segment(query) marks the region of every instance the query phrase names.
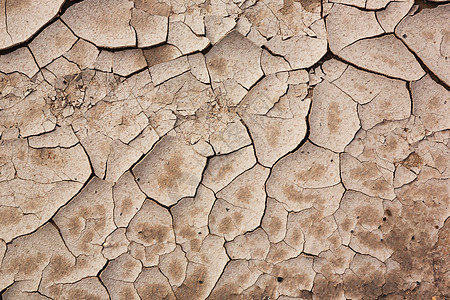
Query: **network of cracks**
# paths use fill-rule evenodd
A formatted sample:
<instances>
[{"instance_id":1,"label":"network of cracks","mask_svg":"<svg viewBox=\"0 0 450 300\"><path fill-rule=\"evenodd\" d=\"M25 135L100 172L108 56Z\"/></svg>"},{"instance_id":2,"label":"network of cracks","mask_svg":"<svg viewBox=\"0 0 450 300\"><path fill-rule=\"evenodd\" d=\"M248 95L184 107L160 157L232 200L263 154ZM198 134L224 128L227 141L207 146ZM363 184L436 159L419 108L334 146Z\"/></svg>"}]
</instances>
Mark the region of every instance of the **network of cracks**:
<instances>
[{"instance_id":1,"label":"network of cracks","mask_svg":"<svg viewBox=\"0 0 450 300\"><path fill-rule=\"evenodd\" d=\"M450 299L450 59L450 3L440 0L195 0L0 0L0 299L87 299L256 299L260 300L327 299Z\"/></svg>"}]
</instances>

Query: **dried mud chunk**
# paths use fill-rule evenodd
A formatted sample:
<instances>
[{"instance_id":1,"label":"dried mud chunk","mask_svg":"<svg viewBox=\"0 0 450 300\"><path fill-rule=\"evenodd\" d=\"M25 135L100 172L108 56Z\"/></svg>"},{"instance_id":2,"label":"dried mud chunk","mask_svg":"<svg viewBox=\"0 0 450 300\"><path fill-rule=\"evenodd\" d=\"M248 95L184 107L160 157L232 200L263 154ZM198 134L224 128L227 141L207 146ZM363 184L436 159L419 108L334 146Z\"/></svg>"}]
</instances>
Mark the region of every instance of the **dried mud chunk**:
<instances>
[{"instance_id":1,"label":"dried mud chunk","mask_svg":"<svg viewBox=\"0 0 450 300\"><path fill-rule=\"evenodd\" d=\"M128 171L120 177L116 183L113 188L114 208L114 220L116 225L120 227L127 227L130 221L137 212L138 212L146 198L145 194L140 190L131 172Z\"/></svg>"},{"instance_id":2,"label":"dried mud chunk","mask_svg":"<svg viewBox=\"0 0 450 300\"><path fill-rule=\"evenodd\" d=\"M313 267L317 272L327 277L329 276L333 278L338 276L344 274L346 270L350 267L350 264L355 256L355 252L346 246L340 245L339 247L329 250L320 253L318 257L314 258L314 262Z\"/></svg>"},{"instance_id":3,"label":"dried mud chunk","mask_svg":"<svg viewBox=\"0 0 450 300\"><path fill-rule=\"evenodd\" d=\"M29 148L24 141L19 141L13 145L15 153L12 159L16 169L18 177L25 180L32 180L37 183L54 183L59 181L66 180L82 183L85 182L90 174L90 168L89 163L83 148L79 145L69 148L41 148L37 149Z\"/></svg>"},{"instance_id":4,"label":"dried mud chunk","mask_svg":"<svg viewBox=\"0 0 450 300\"><path fill-rule=\"evenodd\" d=\"M175 239L172 227L172 219L167 209L148 199L144 203L139 211L131 221L127 229L126 235L129 240L134 241L147 247L152 247L154 254L161 255L173 251L175 248Z\"/></svg>"},{"instance_id":5,"label":"dried mud chunk","mask_svg":"<svg viewBox=\"0 0 450 300\"><path fill-rule=\"evenodd\" d=\"M202 183L216 193L226 186L233 180L242 173L254 166L256 162L253 146L247 146L235 152L225 155L212 157L209 161L206 169L204 173Z\"/></svg>"},{"instance_id":6,"label":"dried mud chunk","mask_svg":"<svg viewBox=\"0 0 450 300\"><path fill-rule=\"evenodd\" d=\"M186 56L183 56L176 59L161 63L157 65L151 66L149 69L152 79L154 85L156 86L160 84L189 70L190 67Z\"/></svg>"},{"instance_id":7,"label":"dried mud chunk","mask_svg":"<svg viewBox=\"0 0 450 300\"><path fill-rule=\"evenodd\" d=\"M6 17L6 0L2 0L0 3L0 49L3 49L8 47L12 45L13 43L12 37L9 34L7 30Z\"/></svg>"},{"instance_id":8,"label":"dried mud chunk","mask_svg":"<svg viewBox=\"0 0 450 300\"><path fill-rule=\"evenodd\" d=\"M112 139L100 133L92 134L81 140L81 144L82 144L89 157L94 172L96 176L100 178L104 178L106 172L107 162L111 148L112 143Z\"/></svg>"},{"instance_id":9,"label":"dried mud chunk","mask_svg":"<svg viewBox=\"0 0 450 300\"><path fill-rule=\"evenodd\" d=\"M240 175L226 187L217 194L217 200L211 212L209 220L209 226L212 233L225 237L226 240L231 240L238 235L256 228L259 224L264 212L266 196L265 191L265 182L269 173L269 169L256 165L256 166Z\"/></svg>"},{"instance_id":10,"label":"dried mud chunk","mask_svg":"<svg viewBox=\"0 0 450 300\"><path fill-rule=\"evenodd\" d=\"M56 228L50 224L46 224L34 233L26 236L19 237L8 245L0 270L0 288L3 289L15 282L24 282L23 288L30 290L37 290L44 270L50 262L54 251L55 253L67 251L61 238Z\"/></svg>"},{"instance_id":11,"label":"dried mud chunk","mask_svg":"<svg viewBox=\"0 0 450 300\"><path fill-rule=\"evenodd\" d=\"M5 206L0 209L0 237L8 242L16 237L33 231L49 219L53 214L82 188L83 183L65 181L52 184L43 184L35 183L30 180L25 180L16 179L0 183L0 198L1 202L12 207ZM27 191L25 193L20 191Z\"/></svg>"},{"instance_id":12,"label":"dried mud chunk","mask_svg":"<svg viewBox=\"0 0 450 300\"><path fill-rule=\"evenodd\" d=\"M26 1L13 0L11 1L5 1L6 24L8 31L13 43L5 45L8 47L13 44L18 44L28 39L47 23L56 16L64 2L63 0ZM4 44L1 48L5 48Z\"/></svg>"},{"instance_id":13,"label":"dried mud chunk","mask_svg":"<svg viewBox=\"0 0 450 300\"><path fill-rule=\"evenodd\" d=\"M63 125L64 126L57 126L54 130L41 135L31 136L28 138L29 146L33 148L46 148L63 147L65 148L72 147L78 143L79 141L73 131L72 127Z\"/></svg>"},{"instance_id":14,"label":"dried mud chunk","mask_svg":"<svg viewBox=\"0 0 450 300\"><path fill-rule=\"evenodd\" d=\"M166 16L153 15L139 9L132 9L131 20L130 24L136 32L137 40L137 46L141 48L153 46L162 43L166 41L167 32L168 28L168 20Z\"/></svg>"},{"instance_id":15,"label":"dried mud chunk","mask_svg":"<svg viewBox=\"0 0 450 300\"><path fill-rule=\"evenodd\" d=\"M17 300L21 299L26 300L24 299L31 300L48 300L49 298L36 292L31 292L23 290L22 289L20 282L19 284L15 284L11 286L6 290L4 292L2 295L2 299L7 300Z\"/></svg>"},{"instance_id":16,"label":"dried mud chunk","mask_svg":"<svg viewBox=\"0 0 450 300\"><path fill-rule=\"evenodd\" d=\"M226 127L219 131L212 132L209 139L211 144L215 151L217 155L229 153L241 148L249 145L252 143L247 130L240 119L236 115L232 121L227 124Z\"/></svg>"},{"instance_id":17,"label":"dried mud chunk","mask_svg":"<svg viewBox=\"0 0 450 300\"><path fill-rule=\"evenodd\" d=\"M100 277L102 281L107 289L111 299L115 300L124 299L124 298L129 299L138 300L139 297L133 284L139 275L142 269L141 263L128 254L122 254L122 255L108 263L103 272L101 272Z\"/></svg>"},{"instance_id":18,"label":"dried mud chunk","mask_svg":"<svg viewBox=\"0 0 450 300\"><path fill-rule=\"evenodd\" d=\"M64 57L78 65L82 70L88 68L93 69L96 60L99 54L99 50L93 44L86 41L80 38L73 46L64 56Z\"/></svg>"},{"instance_id":19,"label":"dried mud chunk","mask_svg":"<svg viewBox=\"0 0 450 300\"><path fill-rule=\"evenodd\" d=\"M268 186L268 193L277 199L276 200L282 203L287 210L297 212L309 208L315 208L321 211L326 215L330 215L338 208L340 199L344 192L343 184L338 184L330 187L326 187L318 189L306 189L299 186L296 183L292 182L279 181L274 179Z\"/></svg>"},{"instance_id":20,"label":"dried mud chunk","mask_svg":"<svg viewBox=\"0 0 450 300\"><path fill-rule=\"evenodd\" d=\"M149 67L172 60L181 56L182 56L182 53L174 46L167 44L162 44L164 45L157 46L147 49L143 50L143 53Z\"/></svg>"},{"instance_id":21,"label":"dried mud chunk","mask_svg":"<svg viewBox=\"0 0 450 300\"><path fill-rule=\"evenodd\" d=\"M2 207L0 215L1 224L0 229L0 237L8 242L14 237L31 232L48 220L56 211L62 205L80 190L90 174L90 166L83 150L79 145L68 149L60 148L46 148L36 149L28 148L24 140L8 141L2 140L0 147L5 155L11 150L12 157L4 156L6 160L14 163L18 178L0 183L0 195L1 203L6 206Z\"/></svg>"},{"instance_id":22,"label":"dried mud chunk","mask_svg":"<svg viewBox=\"0 0 450 300\"><path fill-rule=\"evenodd\" d=\"M258 265L254 264L253 262L249 262L245 260L232 260L226 267L222 275L208 298L208 299L215 300L223 299L224 297L227 299L243 299L243 293L246 289L251 287L257 280L262 273L258 268Z\"/></svg>"},{"instance_id":23,"label":"dried mud chunk","mask_svg":"<svg viewBox=\"0 0 450 300\"><path fill-rule=\"evenodd\" d=\"M136 49L131 49L127 50L118 51L114 52L113 61L113 65L112 69L114 73L123 76L128 76L131 74L147 67L147 64L142 52L142 50Z\"/></svg>"},{"instance_id":24,"label":"dried mud chunk","mask_svg":"<svg viewBox=\"0 0 450 300\"><path fill-rule=\"evenodd\" d=\"M175 286L179 287L183 282L186 276L187 266L188 262L186 257L180 246L178 246L173 252L166 254L160 256L159 267L161 271L168 279L171 286Z\"/></svg>"},{"instance_id":25,"label":"dried mud chunk","mask_svg":"<svg viewBox=\"0 0 450 300\"><path fill-rule=\"evenodd\" d=\"M265 260L269 251L270 244L268 239L268 235L260 227L254 231L246 233L246 234L238 236L232 241L225 243L225 249L232 259L261 260Z\"/></svg>"},{"instance_id":26,"label":"dried mud chunk","mask_svg":"<svg viewBox=\"0 0 450 300\"><path fill-rule=\"evenodd\" d=\"M308 112L310 104L310 99L304 99L306 92L302 95L302 89L298 86L289 86L283 78L279 79L276 75L269 75L260 81L246 96L239 105L238 112L242 118L250 133L254 142L256 154L259 162L265 166L271 166L281 157L296 147L304 139L306 132L306 122L305 118Z\"/></svg>"},{"instance_id":27,"label":"dried mud chunk","mask_svg":"<svg viewBox=\"0 0 450 300\"><path fill-rule=\"evenodd\" d=\"M448 85L450 85L450 63L448 59L450 55L450 33L448 29L450 26L450 22L448 16L450 13L450 5L442 5L432 9L425 9L414 15L405 17L396 28L395 34L404 41L407 46L415 53L432 72Z\"/></svg>"},{"instance_id":28,"label":"dried mud chunk","mask_svg":"<svg viewBox=\"0 0 450 300\"><path fill-rule=\"evenodd\" d=\"M130 282L134 282L137 278L141 272L142 266L140 262L127 253L124 253L118 257L108 263L105 269L101 272L100 276L102 280L123 281Z\"/></svg>"},{"instance_id":29,"label":"dried mud chunk","mask_svg":"<svg viewBox=\"0 0 450 300\"><path fill-rule=\"evenodd\" d=\"M327 41L323 39L314 38L302 35L297 35L287 40L282 41L281 37L277 36L268 41L265 45L272 53L283 56L289 63L291 68L296 69L308 68L318 62L327 51Z\"/></svg>"},{"instance_id":30,"label":"dried mud chunk","mask_svg":"<svg viewBox=\"0 0 450 300\"><path fill-rule=\"evenodd\" d=\"M313 255L317 255L321 252L329 249L336 243L332 235L337 230L337 226L333 216L325 216L319 211L312 208L295 213L290 213L288 219L292 222L288 222L288 226L292 226L294 228L299 228L304 236L304 247L303 251Z\"/></svg>"},{"instance_id":31,"label":"dried mud chunk","mask_svg":"<svg viewBox=\"0 0 450 300\"><path fill-rule=\"evenodd\" d=\"M61 17L64 22L78 36L93 43L99 47L115 48L120 47L135 46L136 42L134 30L129 23L131 18L131 10L133 6L133 2L126 0L114 0L105 2L101 0L89 0L71 5Z\"/></svg>"},{"instance_id":32,"label":"dried mud chunk","mask_svg":"<svg viewBox=\"0 0 450 300\"><path fill-rule=\"evenodd\" d=\"M110 260L116 258L127 251L130 243L126 236L126 228L118 228L105 238L105 242L101 245L103 246L102 253L104 257Z\"/></svg>"},{"instance_id":33,"label":"dried mud chunk","mask_svg":"<svg viewBox=\"0 0 450 300\"><path fill-rule=\"evenodd\" d=\"M280 99L280 103L286 102L286 107L280 109L276 107L268 113L280 114L280 116L269 116L254 114L250 114L243 117L244 120L249 129L251 135L254 142L256 154L259 162L265 166L270 167L283 156L297 147L305 137L307 129L306 118L311 103L310 99L299 100L302 97L296 97L290 89L287 95Z\"/></svg>"},{"instance_id":34,"label":"dried mud chunk","mask_svg":"<svg viewBox=\"0 0 450 300\"><path fill-rule=\"evenodd\" d=\"M383 234L378 227L383 225L384 212L382 199L368 196L358 192L351 191L347 191L344 196L341 202L340 209L345 213L346 217L339 225L339 231L344 240L344 243L348 243L350 247L359 253L370 255L382 261L386 261L391 255L393 251L383 240Z\"/></svg>"},{"instance_id":35,"label":"dried mud chunk","mask_svg":"<svg viewBox=\"0 0 450 300\"><path fill-rule=\"evenodd\" d=\"M134 4L136 8L144 11L150 14L155 15L164 16L168 17L173 11L171 6L168 3L164 2L157 2L142 0L134 0Z\"/></svg>"},{"instance_id":36,"label":"dried mud chunk","mask_svg":"<svg viewBox=\"0 0 450 300\"><path fill-rule=\"evenodd\" d=\"M236 26L235 18L231 17L225 17L213 15L207 15L204 20L205 24L205 33L206 37L210 40L211 44L214 44L222 38Z\"/></svg>"},{"instance_id":37,"label":"dried mud chunk","mask_svg":"<svg viewBox=\"0 0 450 300\"><path fill-rule=\"evenodd\" d=\"M236 31L232 31L212 47L210 51L205 55L207 67L211 78L213 87L222 82L233 81L248 89L263 75L260 65L261 48L259 48L246 38Z\"/></svg>"},{"instance_id":38,"label":"dried mud chunk","mask_svg":"<svg viewBox=\"0 0 450 300\"><path fill-rule=\"evenodd\" d=\"M182 245L184 252L194 251L198 251L203 241L208 234L209 230L207 226L208 224L208 217L215 200L215 196L213 192L201 184L198 189L195 198L186 198L182 199L170 209L173 216L174 228L177 243Z\"/></svg>"},{"instance_id":39,"label":"dried mud chunk","mask_svg":"<svg viewBox=\"0 0 450 300\"><path fill-rule=\"evenodd\" d=\"M56 117L52 114L50 105L47 102L49 97L48 97L51 87L47 83L41 82L38 86L34 85L27 88L17 95L14 93L8 94L4 97L0 98L0 105L5 106L0 112L0 124L7 128L17 127L19 130L21 137L26 137L52 131L56 125ZM20 114L20 118L16 117Z\"/></svg>"},{"instance_id":40,"label":"dried mud chunk","mask_svg":"<svg viewBox=\"0 0 450 300\"><path fill-rule=\"evenodd\" d=\"M267 200L265 214L262 220L261 227L266 232L271 243L277 243L283 240L286 234L286 229L288 213L284 208L283 204L272 198L268 198Z\"/></svg>"},{"instance_id":41,"label":"dried mud chunk","mask_svg":"<svg viewBox=\"0 0 450 300\"><path fill-rule=\"evenodd\" d=\"M338 155L328 150L315 146L307 141L301 148L290 154L279 161L274 167L267 183L268 196L277 199L279 191L281 187L281 182L286 182L286 178L295 185L301 188L320 188L334 186L340 182L339 173L339 159Z\"/></svg>"},{"instance_id":42,"label":"dried mud chunk","mask_svg":"<svg viewBox=\"0 0 450 300\"><path fill-rule=\"evenodd\" d=\"M350 265L350 268L346 270L343 277L344 279L344 291L346 297L358 299L375 299L382 294L382 287L385 282L384 274L386 273L386 266L375 258L365 255L356 254Z\"/></svg>"},{"instance_id":43,"label":"dried mud chunk","mask_svg":"<svg viewBox=\"0 0 450 300\"><path fill-rule=\"evenodd\" d=\"M167 43L175 46L181 51L183 55L189 54L193 52L200 51L204 49L209 45L209 41L206 37L202 37L195 35L187 25L182 22L170 22L168 29Z\"/></svg>"},{"instance_id":44,"label":"dried mud chunk","mask_svg":"<svg viewBox=\"0 0 450 300\"><path fill-rule=\"evenodd\" d=\"M400 40L393 35L390 35L362 40L356 42L337 53L337 55L350 62L360 67L392 77L403 79L409 81L420 79L425 73L413 55Z\"/></svg>"},{"instance_id":45,"label":"dried mud chunk","mask_svg":"<svg viewBox=\"0 0 450 300\"><path fill-rule=\"evenodd\" d=\"M174 287L174 289L177 299L206 299L222 273L225 266L228 260L223 244L224 240L218 236L208 235L204 240L199 250L186 253L189 261L187 269L186 277L183 283L180 287Z\"/></svg>"},{"instance_id":46,"label":"dried mud chunk","mask_svg":"<svg viewBox=\"0 0 450 300\"><path fill-rule=\"evenodd\" d=\"M135 149L120 141L114 140L111 144L110 152L106 163L107 167L105 180L112 182L116 182L124 172L130 168L143 154L141 151Z\"/></svg>"},{"instance_id":47,"label":"dried mud chunk","mask_svg":"<svg viewBox=\"0 0 450 300\"><path fill-rule=\"evenodd\" d=\"M88 277L81 280L72 284L62 284L58 285L49 292L48 296L53 298L66 300L73 299L94 299L103 300L110 299L107 291L103 285L98 278L94 277Z\"/></svg>"},{"instance_id":48,"label":"dried mud chunk","mask_svg":"<svg viewBox=\"0 0 450 300\"><path fill-rule=\"evenodd\" d=\"M267 40L275 36L281 36L285 39L298 34L305 34L305 32L309 32L309 27L312 23L320 18L320 1L312 0L307 0L305 1L282 2L268 1L252 3L246 3L241 7L245 8L244 15L258 32L260 32Z\"/></svg>"},{"instance_id":49,"label":"dried mud chunk","mask_svg":"<svg viewBox=\"0 0 450 300\"><path fill-rule=\"evenodd\" d=\"M147 196L159 202L164 205L170 205L174 204L180 199L184 197L194 196L201 179L202 173L206 163L206 158L194 151L191 146L187 145L184 140L178 137L169 135L162 138L142 161L135 166L132 170L141 189Z\"/></svg>"},{"instance_id":50,"label":"dried mud chunk","mask_svg":"<svg viewBox=\"0 0 450 300\"><path fill-rule=\"evenodd\" d=\"M447 273L450 268L450 262L446 258L449 254L450 234L450 222L447 220L444 225L439 232L439 237L438 241L433 248L432 253L435 268L434 266L435 277L437 280L436 284L438 289L444 294L444 292L450 290L450 279Z\"/></svg>"},{"instance_id":51,"label":"dried mud chunk","mask_svg":"<svg viewBox=\"0 0 450 300\"><path fill-rule=\"evenodd\" d=\"M190 70L193 75L200 81L203 83L210 83L210 79L208 71L206 65L206 61L204 55L200 53L196 53L188 56L188 61L190 66Z\"/></svg>"},{"instance_id":52,"label":"dried mud chunk","mask_svg":"<svg viewBox=\"0 0 450 300\"><path fill-rule=\"evenodd\" d=\"M330 44L330 48L334 53L338 53L342 49L356 41L361 39L385 33L378 23L374 12L364 11L348 5L334 4L326 19L328 38Z\"/></svg>"},{"instance_id":53,"label":"dried mud chunk","mask_svg":"<svg viewBox=\"0 0 450 300\"><path fill-rule=\"evenodd\" d=\"M336 80L332 83L351 97L355 101L362 105L358 107L358 112L361 122L362 128L366 130L386 120L399 120L408 118L410 114L411 99L406 85L403 81L389 78L360 70L348 65L344 73Z\"/></svg>"},{"instance_id":54,"label":"dried mud chunk","mask_svg":"<svg viewBox=\"0 0 450 300\"><path fill-rule=\"evenodd\" d=\"M30 51L27 47L21 47L9 53L0 56L0 71L6 73L20 72L31 78L39 71L39 69L35 62L33 57Z\"/></svg>"},{"instance_id":55,"label":"dried mud chunk","mask_svg":"<svg viewBox=\"0 0 450 300\"><path fill-rule=\"evenodd\" d=\"M353 100L334 85L324 81L316 86L314 90L314 100L312 104L311 111L309 118L310 124L310 137L311 141L319 145L336 152L342 152L348 143L353 139L355 134L360 127L360 122L357 113L357 104Z\"/></svg>"},{"instance_id":56,"label":"dried mud chunk","mask_svg":"<svg viewBox=\"0 0 450 300\"><path fill-rule=\"evenodd\" d=\"M68 247L72 253L77 256L82 254L95 256L93 263L103 265L106 259L101 255L102 245L106 238L116 227L113 221L113 212L112 185L94 177L78 195L59 211L53 219L60 229L62 235Z\"/></svg>"},{"instance_id":57,"label":"dried mud chunk","mask_svg":"<svg viewBox=\"0 0 450 300\"><path fill-rule=\"evenodd\" d=\"M385 121L403 120L408 118L410 116L411 106L411 101L409 97L409 93L404 83L397 82L396 87L390 95L384 94L376 96L371 102L360 106L358 106L358 114L361 121L361 127L366 130L367 130Z\"/></svg>"},{"instance_id":58,"label":"dried mud chunk","mask_svg":"<svg viewBox=\"0 0 450 300\"><path fill-rule=\"evenodd\" d=\"M288 62L283 58L278 56L273 55L266 50L262 50L261 62L261 66L265 75L269 75L284 71L287 71L291 69Z\"/></svg>"},{"instance_id":59,"label":"dried mud chunk","mask_svg":"<svg viewBox=\"0 0 450 300\"><path fill-rule=\"evenodd\" d=\"M280 294L278 291L278 283L276 278L268 274L262 274L257 280L255 284L243 292L242 295L250 299L277 299Z\"/></svg>"},{"instance_id":60,"label":"dried mud chunk","mask_svg":"<svg viewBox=\"0 0 450 300\"><path fill-rule=\"evenodd\" d=\"M151 268L144 268L143 270L134 284L141 300L162 299L172 300L176 299L170 286L169 282L165 276L155 267Z\"/></svg>"},{"instance_id":61,"label":"dried mud chunk","mask_svg":"<svg viewBox=\"0 0 450 300\"><path fill-rule=\"evenodd\" d=\"M29 45L29 47L35 58L37 63L41 67L43 67L69 50L77 40L77 37L75 37L66 25L59 20L58 20L47 27L35 38L32 41Z\"/></svg>"},{"instance_id":62,"label":"dried mud chunk","mask_svg":"<svg viewBox=\"0 0 450 300\"><path fill-rule=\"evenodd\" d=\"M449 129L450 127L450 118L448 117L450 114L450 97L448 91L440 85L434 82L429 75L428 75L420 80L412 83L411 88L412 86L413 109L413 113L424 125L426 129L432 132Z\"/></svg>"},{"instance_id":63,"label":"dried mud chunk","mask_svg":"<svg viewBox=\"0 0 450 300\"><path fill-rule=\"evenodd\" d=\"M376 163L370 161L362 162L348 154L345 153L341 155L341 169L342 181L346 188L361 192L368 195L385 199L389 199L391 200L395 198L393 187L392 178L385 178L383 173L379 169Z\"/></svg>"},{"instance_id":64,"label":"dried mud chunk","mask_svg":"<svg viewBox=\"0 0 450 300\"><path fill-rule=\"evenodd\" d=\"M277 264L273 268L271 275L277 279L278 291L281 295L287 295L293 297L300 297L302 290L310 291L313 286L313 281L316 273L313 269L313 258L301 255L297 257Z\"/></svg>"},{"instance_id":65,"label":"dried mud chunk","mask_svg":"<svg viewBox=\"0 0 450 300\"><path fill-rule=\"evenodd\" d=\"M389 33L393 32L398 23L406 16L411 9L414 4L414 1L408 0L406 1L399 1L401 2L392 1L387 5L385 9L381 10L375 12L378 21L380 25L384 30L384 31Z\"/></svg>"}]
</instances>

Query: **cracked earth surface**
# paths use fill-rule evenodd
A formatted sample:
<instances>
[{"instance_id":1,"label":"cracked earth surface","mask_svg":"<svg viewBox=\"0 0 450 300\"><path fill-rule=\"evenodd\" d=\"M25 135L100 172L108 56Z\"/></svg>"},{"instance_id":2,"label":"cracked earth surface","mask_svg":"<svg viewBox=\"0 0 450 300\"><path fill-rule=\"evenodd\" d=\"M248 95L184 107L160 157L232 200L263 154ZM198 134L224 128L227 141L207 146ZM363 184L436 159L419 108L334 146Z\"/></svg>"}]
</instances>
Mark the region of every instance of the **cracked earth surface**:
<instances>
[{"instance_id":1,"label":"cracked earth surface","mask_svg":"<svg viewBox=\"0 0 450 300\"><path fill-rule=\"evenodd\" d=\"M133 0L0 0L0 299L267 299L450 299L450 90L450 5L447 1L379 0Z\"/></svg>"}]
</instances>

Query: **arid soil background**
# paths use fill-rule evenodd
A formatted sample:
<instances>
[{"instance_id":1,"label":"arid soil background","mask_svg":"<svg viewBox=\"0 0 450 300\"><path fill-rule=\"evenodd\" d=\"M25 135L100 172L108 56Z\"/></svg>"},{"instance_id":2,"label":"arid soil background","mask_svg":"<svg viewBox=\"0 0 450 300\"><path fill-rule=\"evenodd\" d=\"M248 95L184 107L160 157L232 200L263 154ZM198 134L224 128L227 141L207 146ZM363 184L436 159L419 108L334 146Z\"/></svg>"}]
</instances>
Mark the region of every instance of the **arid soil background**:
<instances>
[{"instance_id":1,"label":"arid soil background","mask_svg":"<svg viewBox=\"0 0 450 300\"><path fill-rule=\"evenodd\" d=\"M379 0L147 0L0 0L0 299L75 299L256 299L260 300L319 299L450 299L450 149L450 5L447 1Z\"/></svg>"}]
</instances>

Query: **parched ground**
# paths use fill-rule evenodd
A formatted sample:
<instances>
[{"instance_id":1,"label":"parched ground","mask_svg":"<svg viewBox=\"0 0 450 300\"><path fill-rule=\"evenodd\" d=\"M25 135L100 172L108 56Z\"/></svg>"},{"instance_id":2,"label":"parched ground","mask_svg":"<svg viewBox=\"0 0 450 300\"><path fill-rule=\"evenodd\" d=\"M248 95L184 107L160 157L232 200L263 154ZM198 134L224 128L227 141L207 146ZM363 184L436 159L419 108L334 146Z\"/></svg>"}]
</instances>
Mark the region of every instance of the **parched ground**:
<instances>
[{"instance_id":1,"label":"parched ground","mask_svg":"<svg viewBox=\"0 0 450 300\"><path fill-rule=\"evenodd\" d=\"M6 300L79 299L212 299L292 300L297 299L413 299L450 300L450 6L449 1L373 0L0 0L0 298Z\"/></svg>"}]
</instances>

